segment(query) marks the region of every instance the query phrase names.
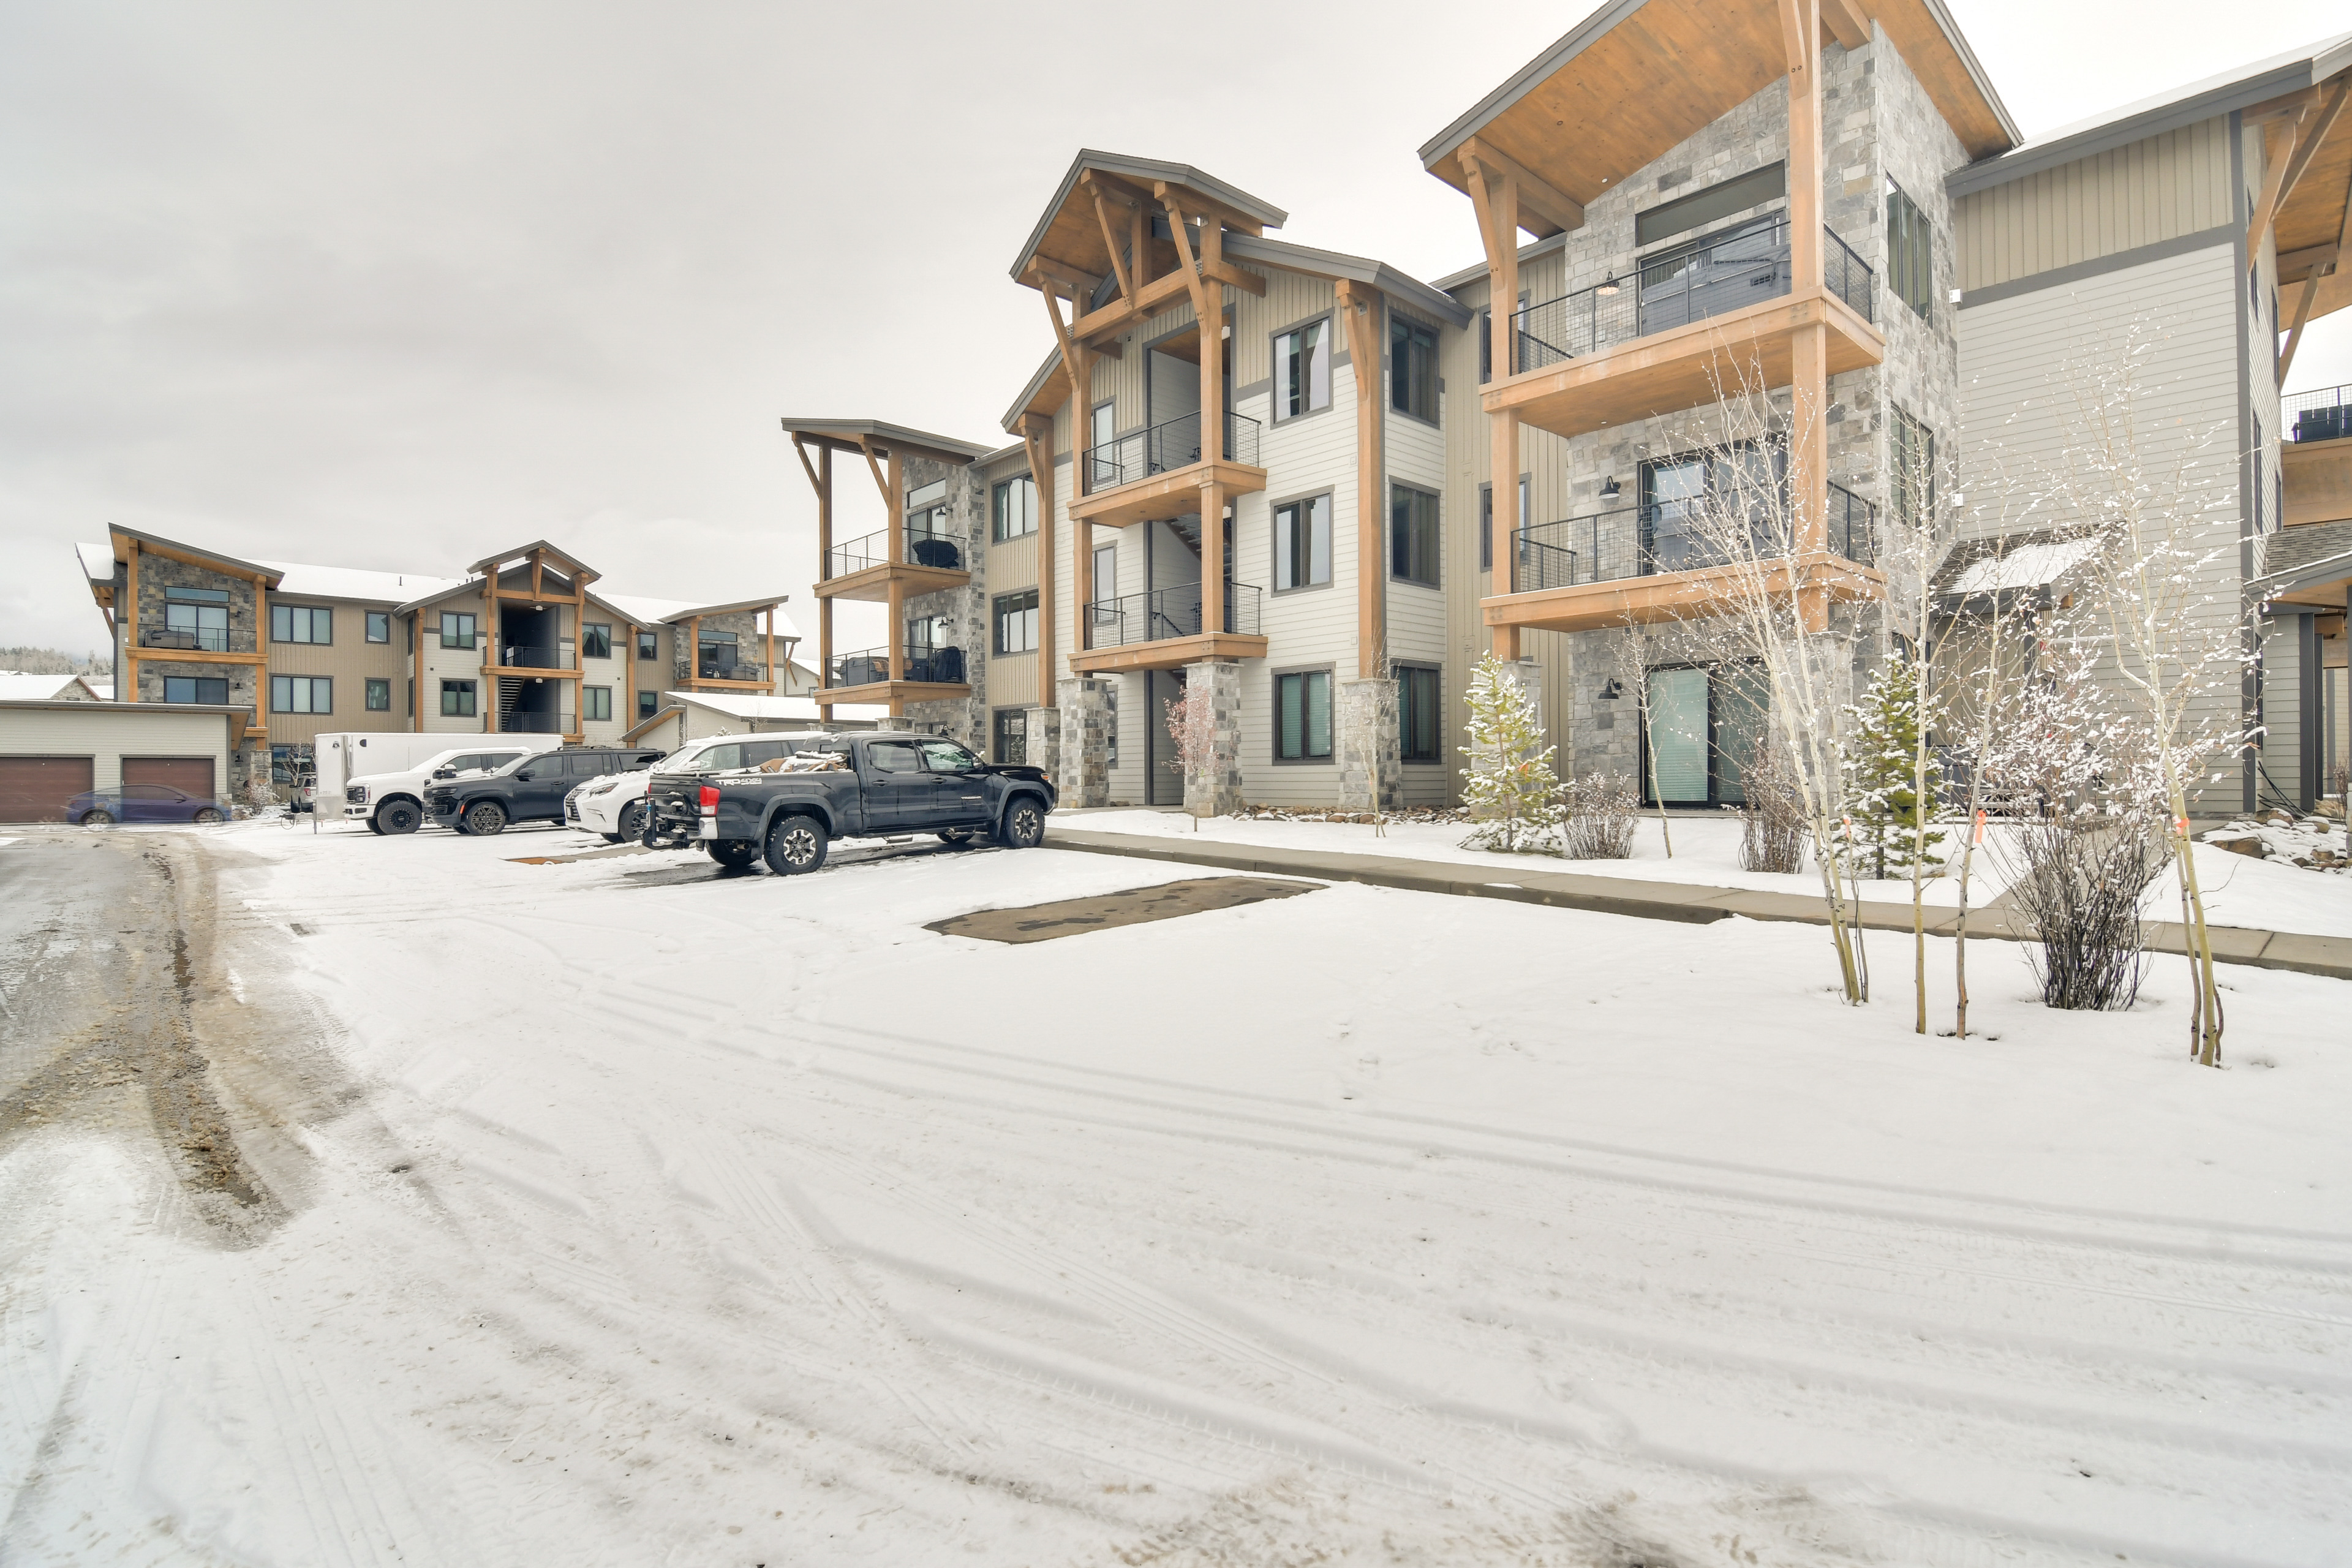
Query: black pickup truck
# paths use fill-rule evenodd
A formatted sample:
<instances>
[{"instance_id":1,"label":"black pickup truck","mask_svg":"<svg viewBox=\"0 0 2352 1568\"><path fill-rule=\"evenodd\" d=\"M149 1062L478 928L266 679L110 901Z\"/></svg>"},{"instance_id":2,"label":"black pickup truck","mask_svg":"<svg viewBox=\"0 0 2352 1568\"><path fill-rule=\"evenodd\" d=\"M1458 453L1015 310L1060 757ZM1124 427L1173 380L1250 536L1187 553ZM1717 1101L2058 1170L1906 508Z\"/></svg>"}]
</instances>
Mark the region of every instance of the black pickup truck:
<instances>
[{"instance_id":1,"label":"black pickup truck","mask_svg":"<svg viewBox=\"0 0 2352 1568\"><path fill-rule=\"evenodd\" d=\"M759 769L654 773L642 841L648 847L700 845L723 866L744 866L761 855L779 876L811 872L823 865L832 838L930 834L954 845L987 834L1007 847L1028 848L1040 843L1056 795L1053 785L1036 767L989 764L956 742L921 734L882 733L814 736L802 744L803 756L827 760L796 772Z\"/></svg>"}]
</instances>

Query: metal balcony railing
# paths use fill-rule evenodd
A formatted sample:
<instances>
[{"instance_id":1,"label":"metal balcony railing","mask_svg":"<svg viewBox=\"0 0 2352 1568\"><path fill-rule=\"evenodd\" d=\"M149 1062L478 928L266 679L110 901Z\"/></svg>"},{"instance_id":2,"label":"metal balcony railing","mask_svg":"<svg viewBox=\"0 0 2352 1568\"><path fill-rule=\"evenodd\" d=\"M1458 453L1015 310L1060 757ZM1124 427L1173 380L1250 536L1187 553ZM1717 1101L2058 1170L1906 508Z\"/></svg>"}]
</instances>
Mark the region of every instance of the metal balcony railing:
<instances>
[{"instance_id":1,"label":"metal balcony railing","mask_svg":"<svg viewBox=\"0 0 2352 1568\"><path fill-rule=\"evenodd\" d=\"M1539 369L1790 293L1793 282L1789 223L1785 216L1643 258L1630 274L1517 311L1512 318L1512 373ZM1826 287L1866 320L1874 320L1874 274L1858 255L1825 225L1824 279Z\"/></svg>"},{"instance_id":2,"label":"metal balcony railing","mask_svg":"<svg viewBox=\"0 0 2352 1568\"><path fill-rule=\"evenodd\" d=\"M177 627L147 626L140 628L139 644L142 647L226 653L250 653L256 650L253 632L209 627Z\"/></svg>"},{"instance_id":3,"label":"metal balcony railing","mask_svg":"<svg viewBox=\"0 0 2352 1568\"><path fill-rule=\"evenodd\" d=\"M535 712L515 711L502 712L499 717L499 729L503 733L541 733L566 734L576 732L573 716L570 711L551 710Z\"/></svg>"},{"instance_id":4,"label":"metal balcony railing","mask_svg":"<svg viewBox=\"0 0 2352 1568\"><path fill-rule=\"evenodd\" d=\"M695 679L760 682L767 682L769 666L758 661L715 657L707 648L695 664Z\"/></svg>"},{"instance_id":5,"label":"metal balcony railing","mask_svg":"<svg viewBox=\"0 0 2352 1568\"><path fill-rule=\"evenodd\" d=\"M1090 648L1119 647L1199 636L1202 631L1202 584L1195 583L1091 602L1081 619L1084 646ZM1224 585L1224 631L1244 635L1260 635L1260 587L1229 581Z\"/></svg>"},{"instance_id":6,"label":"metal balcony railing","mask_svg":"<svg viewBox=\"0 0 2352 1568\"><path fill-rule=\"evenodd\" d=\"M507 645L500 648L500 663L503 668L517 668L570 670L577 668L576 643L566 637L554 644Z\"/></svg>"},{"instance_id":7,"label":"metal balcony railing","mask_svg":"<svg viewBox=\"0 0 2352 1568\"><path fill-rule=\"evenodd\" d=\"M827 581L887 563L889 532L887 529L831 547L825 553L824 574ZM908 563L940 570L969 571L961 542L943 534L911 526L907 529L904 560Z\"/></svg>"},{"instance_id":8,"label":"metal balcony railing","mask_svg":"<svg viewBox=\"0 0 2352 1568\"><path fill-rule=\"evenodd\" d=\"M965 652L952 647L909 646L903 652L906 681L961 685L967 682ZM889 651L887 646L835 656L827 684L838 688L880 683L889 680Z\"/></svg>"},{"instance_id":9,"label":"metal balcony railing","mask_svg":"<svg viewBox=\"0 0 2352 1568\"><path fill-rule=\"evenodd\" d=\"M1093 494L1201 462L1201 417L1197 411L1087 449L1080 459L1083 493ZM1246 416L1226 413L1223 456L1226 460L1255 467L1259 459L1259 423Z\"/></svg>"},{"instance_id":10,"label":"metal balcony railing","mask_svg":"<svg viewBox=\"0 0 2352 1568\"><path fill-rule=\"evenodd\" d=\"M2286 423L2285 439L2296 443L2352 437L2352 386L2340 386L2282 397L2282 415Z\"/></svg>"},{"instance_id":11,"label":"metal balcony railing","mask_svg":"<svg viewBox=\"0 0 2352 1568\"><path fill-rule=\"evenodd\" d=\"M1728 557L1720 542L1682 506L1653 503L1525 527L1515 531L1513 592L1528 592L1693 570L1723 563ZM1874 506L1836 484L1828 485L1827 547L1831 554L1867 566L1874 561ZM1780 545L1769 524L1756 531L1756 549L1765 558L1780 553Z\"/></svg>"}]
</instances>

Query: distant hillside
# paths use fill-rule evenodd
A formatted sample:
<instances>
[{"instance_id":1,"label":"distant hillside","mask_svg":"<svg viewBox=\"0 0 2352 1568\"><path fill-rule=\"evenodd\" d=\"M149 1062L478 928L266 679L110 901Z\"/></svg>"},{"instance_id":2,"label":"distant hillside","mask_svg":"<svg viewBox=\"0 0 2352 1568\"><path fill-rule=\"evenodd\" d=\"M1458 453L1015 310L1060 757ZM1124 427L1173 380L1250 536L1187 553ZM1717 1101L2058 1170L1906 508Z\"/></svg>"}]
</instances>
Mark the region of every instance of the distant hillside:
<instances>
[{"instance_id":1,"label":"distant hillside","mask_svg":"<svg viewBox=\"0 0 2352 1568\"><path fill-rule=\"evenodd\" d=\"M112 669L110 658L91 654L79 658L51 648L8 646L0 647L0 669L31 674L89 675L110 676Z\"/></svg>"}]
</instances>

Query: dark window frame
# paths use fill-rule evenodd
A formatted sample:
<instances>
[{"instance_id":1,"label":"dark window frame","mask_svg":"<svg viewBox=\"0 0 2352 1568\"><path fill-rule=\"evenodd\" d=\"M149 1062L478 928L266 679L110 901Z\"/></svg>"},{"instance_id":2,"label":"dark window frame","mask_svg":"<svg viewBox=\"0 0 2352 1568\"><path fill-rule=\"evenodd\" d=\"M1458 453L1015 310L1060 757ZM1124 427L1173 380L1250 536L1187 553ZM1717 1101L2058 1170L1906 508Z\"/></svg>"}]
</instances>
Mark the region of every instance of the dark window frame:
<instances>
[{"instance_id":1,"label":"dark window frame","mask_svg":"<svg viewBox=\"0 0 2352 1568\"><path fill-rule=\"evenodd\" d=\"M591 686L583 684L581 689L581 706L580 721L609 721L613 719L612 704L613 688L608 685ZM601 700L602 711L594 710L600 704Z\"/></svg>"},{"instance_id":2,"label":"dark window frame","mask_svg":"<svg viewBox=\"0 0 2352 1568\"><path fill-rule=\"evenodd\" d=\"M1399 683L1398 699L1400 763L1409 765L1442 765L1444 758L1444 689L1443 666L1419 661L1395 661L1391 666ZM1411 688L1423 682L1425 677L1430 748L1425 755L1414 752L1410 746L1411 722L1415 715Z\"/></svg>"},{"instance_id":3,"label":"dark window frame","mask_svg":"<svg viewBox=\"0 0 2352 1568\"><path fill-rule=\"evenodd\" d=\"M438 630L439 645L443 649L472 650L479 647L480 633L478 616L473 613L444 611L439 613L440 622ZM453 631L453 624L457 629Z\"/></svg>"},{"instance_id":4,"label":"dark window frame","mask_svg":"<svg viewBox=\"0 0 2352 1568\"><path fill-rule=\"evenodd\" d=\"M1637 248L1696 230L1730 216L1767 206L1788 196L1787 163L1786 158L1727 178L1635 214L1635 245Z\"/></svg>"},{"instance_id":5,"label":"dark window frame","mask_svg":"<svg viewBox=\"0 0 2352 1568\"><path fill-rule=\"evenodd\" d=\"M439 714L444 717L478 717L478 682L472 679L458 679L444 678L439 680Z\"/></svg>"},{"instance_id":6,"label":"dark window frame","mask_svg":"<svg viewBox=\"0 0 2352 1568\"><path fill-rule=\"evenodd\" d=\"M333 612L331 607L273 603L269 605L271 643L293 646L333 646ZM298 622L302 628L314 633L323 623L327 636L292 636ZM288 635L279 635L282 625Z\"/></svg>"},{"instance_id":7,"label":"dark window frame","mask_svg":"<svg viewBox=\"0 0 2352 1568\"><path fill-rule=\"evenodd\" d=\"M391 709L391 685L389 678L365 678L363 684L363 711L389 712Z\"/></svg>"},{"instance_id":8,"label":"dark window frame","mask_svg":"<svg viewBox=\"0 0 2352 1568\"><path fill-rule=\"evenodd\" d=\"M366 611L363 615L363 641L372 644L390 644L392 631L390 612Z\"/></svg>"},{"instance_id":9,"label":"dark window frame","mask_svg":"<svg viewBox=\"0 0 2352 1568\"><path fill-rule=\"evenodd\" d=\"M610 659L612 656L612 626L607 623L583 623L581 629L580 658Z\"/></svg>"},{"instance_id":10,"label":"dark window frame","mask_svg":"<svg viewBox=\"0 0 2352 1568\"><path fill-rule=\"evenodd\" d=\"M1285 596L1332 588L1336 580L1337 528L1335 490L1328 487L1277 500L1269 508L1269 577L1273 585L1267 591L1273 595ZM1295 582L1288 587L1280 587L1283 543L1282 513L1319 500L1326 503L1326 576L1318 581Z\"/></svg>"},{"instance_id":11,"label":"dark window frame","mask_svg":"<svg viewBox=\"0 0 2352 1568\"><path fill-rule=\"evenodd\" d=\"M1271 703L1269 738L1272 764L1282 767L1303 766L1326 767L1337 765L1336 664L1326 663L1281 668L1271 672ZM1328 749L1319 754L1303 751L1308 741L1308 725L1305 679L1320 675L1324 681L1326 714L1330 732L1325 736ZM1292 679L1301 679L1301 756L1283 756L1282 711L1284 682Z\"/></svg>"},{"instance_id":12,"label":"dark window frame","mask_svg":"<svg viewBox=\"0 0 2352 1568\"><path fill-rule=\"evenodd\" d=\"M1026 765L1026 719L1030 710L1026 707L1009 707L995 709L992 713L991 734L991 752L993 762L1000 765ZM1008 746L1008 741L1017 741L1018 746ZM1011 754L1017 750L1019 755Z\"/></svg>"},{"instance_id":13,"label":"dark window frame","mask_svg":"<svg viewBox=\"0 0 2352 1568\"><path fill-rule=\"evenodd\" d=\"M1032 474L1024 472L995 482L991 489L991 537L993 543L1034 536L1038 531L1037 487ZM1025 496L1025 526L1007 527L1008 504L1016 495L1024 492Z\"/></svg>"},{"instance_id":14,"label":"dark window frame","mask_svg":"<svg viewBox=\"0 0 2352 1568\"><path fill-rule=\"evenodd\" d=\"M1391 581L1435 589L1443 587L1443 507L1440 493L1391 479L1389 482L1388 512L1388 569ZM1425 547L1420 542L1421 519L1406 520L1412 531L1411 535L1401 534L1397 510L1401 500L1409 496L1428 500L1427 536ZM1431 575L1424 577L1411 574L1415 557L1425 556L1425 564ZM1404 546L1405 570L1400 570L1400 545Z\"/></svg>"},{"instance_id":15,"label":"dark window frame","mask_svg":"<svg viewBox=\"0 0 2352 1568\"><path fill-rule=\"evenodd\" d=\"M635 721L641 723L653 718L659 710L659 691L645 689L637 693L637 710Z\"/></svg>"},{"instance_id":16,"label":"dark window frame","mask_svg":"<svg viewBox=\"0 0 2352 1568\"><path fill-rule=\"evenodd\" d=\"M1337 312L1328 309L1267 332L1269 353L1268 400L1269 424L1291 425L1326 412L1335 405L1333 384L1336 378L1338 350L1336 345ZM1313 374L1307 375L1307 405L1294 413L1283 411L1287 391L1284 379L1283 340L1318 326L1323 330L1318 342L1323 368L1321 404L1314 403Z\"/></svg>"},{"instance_id":17,"label":"dark window frame","mask_svg":"<svg viewBox=\"0 0 2352 1568\"><path fill-rule=\"evenodd\" d=\"M1391 308L1386 337L1388 353L1389 410L1434 427L1441 426L1443 381L1440 331L1436 327ZM1418 399L1426 395L1426 413L1418 405Z\"/></svg>"},{"instance_id":18,"label":"dark window frame","mask_svg":"<svg viewBox=\"0 0 2352 1568\"><path fill-rule=\"evenodd\" d=\"M268 712L301 716L333 715L333 678L321 676L274 674L269 676ZM297 681L308 683L310 706L302 709L292 706L293 683ZM318 697L320 687L326 689L327 700L324 706L319 705ZM287 697L285 705L280 704L281 681Z\"/></svg>"},{"instance_id":19,"label":"dark window frame","mask_svg":"<svg viewBox=\"0 0 2352 1568\"><path fill-rule=\"evenodd\" d=\"M1927 523L1932 524L1937 505L1937 438L1934 430L1898 405L1890 404L1888 508L1892 520L1901 526L1916 530L1923 521L1912 514L1915 500L1924 501ZM1925 472L1924 488L1912 482L1914 464Z\"/></svg>"},{"instance_id":20,"label":"dark window frame","mask_svg":"<svg viewBox=\"0 0 2352 1568\"><path fill-rule=\"evenodd\" d=\"M1924 321L1933 324L1934 288L1934 226L1923 208L1890 176L1885 180L1885 261L1888 289Z\"/></svg>"},{"instance_id":21,"label":"dark window frame","mask_svg":"<svg viewBox=\"0 0 2352 1568\"><path fill-rule=\"evenodd\" d=\"M163 680L165 702L180 702L226 705L229 700L229 682L226 677L164 676ZM204 695L202 688L217 685L220 693L216 698ZM184 686L192 689L190 694L179 696L172 695L174 686Z\"/></svg>"},{"instance_id":22,"label":"dark window frame","mask_svg":"<svg viewBox=\"0 0 2352 1568\"><path fill-rule=\"evenodd\" d=\"M1026 657L1038 651L1039 628L1035 618L1040 607L1038 589L1033 587L993 596L991 601L990 633L992 657L1003 658ZM1027 646L1019 647L1007 647L1004 637L1005 617L1008 608L1014 614L1026 613L1033 617L1027 625ZM1016 603L1025 599L1027 604Z\"/></svg>"},{"instance_id":23,"label":"dark window frame","mask_svg":"<svg viewBox=\"0 0 2352 1568\"><path fill-rule=\"evenodd\" d=\"M640 661L657 660L659 657L659 631L641 629L636 632L635 656Z\"/></svg>"}]
</instances>

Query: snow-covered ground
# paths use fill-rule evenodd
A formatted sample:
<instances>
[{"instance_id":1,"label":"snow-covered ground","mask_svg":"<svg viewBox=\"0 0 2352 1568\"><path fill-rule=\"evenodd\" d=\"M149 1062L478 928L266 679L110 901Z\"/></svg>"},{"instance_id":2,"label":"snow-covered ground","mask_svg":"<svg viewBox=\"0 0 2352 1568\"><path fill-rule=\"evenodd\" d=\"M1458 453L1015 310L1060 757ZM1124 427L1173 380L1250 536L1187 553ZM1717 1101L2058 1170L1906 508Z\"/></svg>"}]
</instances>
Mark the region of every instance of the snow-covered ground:
<instances>
[{"instance_id":1,"label":"snow-covered ground","mask_svg":"<svg viewBox=\"0 0 2352 1568\"><path fill-rule=\"evenodd\" d=\"M1673 856L1654 816L1639 820L1632 858L1622 860L1569 860L1542 855L1510 855L1460 848L1464 825L1394 822L1379 830L1368 824L1217 818L1199 822L1181 812L1129 809L1085 812L1055 818L1055 827L1139 836L1198 837L1246 845L1460 862L1522 871L1540 870L1819 896L1819 878L1810 867L1801 875L1748 872L1738 868L1739 824L1734 816L1669 818ZM2262 861L2200 845L2197 861L2212 922L2318 935L2352 936L2352 879ZM1970 877L1969 902L1979 909L2003 890L2013 858L2003 853L2007 830L1996 824L1988 827L1990 851L1977 857ZM2179 920L2178 879L2168 871L2150 891L2148 917ZM1908 905L1908 880L1864 880L1864 901ZM1927 880L1923 899L1936 908L1958 907L1958 879L1946 875Z\"/></svg>"},{"instance_id":2,"label":"snow-covered ground","mask_svg":"<svg viewBox=\"0 0 2352 1568\"><path fill-rule=\"evenodd\" d=\"M1973 945L1976 1040L1912 1035L1906 945L1874 937L1881 1001L1842 1008L1821 931L1738 920L1695 927L1340 884L1280 901L1009 948L924 931L941 917L1214 873L1055 851L944 854L729 880L678 855L517 864L582 843L553 831L394 839L250 825L211 835L229 913L195 1016L222 1039L303 1032L305 1091L278 1098L260 1064L237 1087L286 1218L234 1249L207 1234L139 1131L59 1122L0 1142L0 1562L33 1563L978 1563L2325 1564L2352 1557L2352 1066L2346 984L2267 971L2229 971L2231 1071L2187 1065L2178 962L2158 965L2134 1013L2060 1016L2034 1004L2020 948ZM1948 1026L1950 945L1932 943L1938 1026Z\"/></svg>"}]
</instances>

